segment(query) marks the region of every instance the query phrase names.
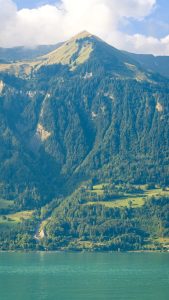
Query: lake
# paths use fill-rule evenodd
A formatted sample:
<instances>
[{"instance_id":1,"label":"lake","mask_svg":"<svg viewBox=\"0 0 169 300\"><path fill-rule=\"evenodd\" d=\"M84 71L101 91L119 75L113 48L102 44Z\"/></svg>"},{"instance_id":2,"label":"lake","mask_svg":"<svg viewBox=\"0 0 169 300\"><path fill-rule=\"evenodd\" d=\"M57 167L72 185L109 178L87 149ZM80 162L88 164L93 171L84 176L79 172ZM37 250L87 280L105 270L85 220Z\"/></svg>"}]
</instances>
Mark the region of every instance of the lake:
<instances>
[{"instance_id":1,"label":"lake","mask_svg":"<svg viewBox=\"0 0 169 300\"><path fill-rule=\"evenodd\" d=\"M0 299L3 300L133 300L169 300L169 253L45 253L41 253L0 253Z\"/></svg>"}]
</instances>

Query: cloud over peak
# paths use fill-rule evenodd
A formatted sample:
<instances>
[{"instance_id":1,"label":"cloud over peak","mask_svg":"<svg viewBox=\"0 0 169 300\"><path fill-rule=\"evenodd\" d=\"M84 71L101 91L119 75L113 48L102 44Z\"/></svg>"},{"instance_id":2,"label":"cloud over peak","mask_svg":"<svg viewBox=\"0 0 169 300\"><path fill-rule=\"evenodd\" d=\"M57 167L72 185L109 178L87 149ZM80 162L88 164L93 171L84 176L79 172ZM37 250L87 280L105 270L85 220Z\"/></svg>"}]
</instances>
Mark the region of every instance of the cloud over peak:
<instances>
[{"instance_id":1,"label":"cloud over peak","mask_svg":"<svg viewBox=\"0 0 169 300\"><path fill-rule=\"evenodd\" d=\"M0 0L0 47L9 47L22 45L27 46L33 46L39 44L53 44L67 39L81 31L86 30L102 38L116 47L126 50L140 53L169 54L169 35L161 39L151 36L147 36L137 33L132 35L127 34L124 30L120 29L122 24L126 22L131 22L135 19L140 21L152 13L156 5L156 0L81 0L63 0L55 5L41 5L40 7L32 9L24 9L18 10L17 7L12 0Z\"/></svg>"}]
</instances>

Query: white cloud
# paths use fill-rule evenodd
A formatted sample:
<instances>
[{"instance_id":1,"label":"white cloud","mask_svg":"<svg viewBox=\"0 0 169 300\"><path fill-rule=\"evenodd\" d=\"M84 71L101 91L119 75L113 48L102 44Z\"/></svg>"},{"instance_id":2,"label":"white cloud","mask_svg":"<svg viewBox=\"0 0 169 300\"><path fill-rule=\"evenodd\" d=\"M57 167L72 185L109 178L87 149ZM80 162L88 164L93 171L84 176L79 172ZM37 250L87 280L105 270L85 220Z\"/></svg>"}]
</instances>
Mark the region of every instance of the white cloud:
<instances>
[{"instance_id":1,"label":"white cloud","mask_svg":"<svg viewBox=\"0 0 169 300\"><path fill-rule=\"evenodd\" d=\"M53 44L62 41L83 30L87 30L90 32L99 36L116 47L130 51L142 53L169 54L169 36L162 39L138 34L132 35L128 35L119 30L121 24L123 24L127 20L132 22L133 19L142 20L152 12L156 4L156 0L62 0L61 4L57 5L43 5L40 7L33 9L26 9L18 10L16 6L12 0L0 0L0 46L7 47L22 45L29 46L33 46L37 44Z\"/></svg>"}]
</instances>

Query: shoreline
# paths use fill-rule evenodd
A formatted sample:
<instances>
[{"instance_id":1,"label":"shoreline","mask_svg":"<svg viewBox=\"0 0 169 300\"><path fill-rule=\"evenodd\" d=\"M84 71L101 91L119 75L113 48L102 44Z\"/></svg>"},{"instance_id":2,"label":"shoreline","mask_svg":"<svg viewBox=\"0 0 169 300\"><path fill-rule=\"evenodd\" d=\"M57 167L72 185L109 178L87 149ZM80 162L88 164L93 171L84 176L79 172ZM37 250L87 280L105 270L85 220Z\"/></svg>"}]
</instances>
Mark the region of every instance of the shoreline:
<instances>
[{"instance_id":1,"label":"shoreline","mask_svg":"<svg viewBox=\"0 0 169 300\"><path fill-rule=\"evenodd\" d=\"M47 254L54 253L91 253L96 254L100 253L104 254L121 254L138 253L153 253L151 254L158 253L168 253L169 255L169 250L139 250L121 251L98 251L82 250L78 251L80 250L75 251L71 250L51 250L47 251L39 250L4 250L0 250L0 253L35 253L43 253Z\"/></svg>"}]
</instances>

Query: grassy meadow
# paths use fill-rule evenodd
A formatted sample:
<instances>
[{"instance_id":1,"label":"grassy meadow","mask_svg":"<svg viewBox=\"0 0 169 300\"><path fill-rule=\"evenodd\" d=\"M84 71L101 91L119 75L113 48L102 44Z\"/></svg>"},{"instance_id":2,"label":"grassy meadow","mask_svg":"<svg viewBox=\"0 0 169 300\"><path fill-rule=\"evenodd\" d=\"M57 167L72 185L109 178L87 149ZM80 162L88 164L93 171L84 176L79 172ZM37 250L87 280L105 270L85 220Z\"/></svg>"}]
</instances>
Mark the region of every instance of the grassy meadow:
<instances>
[{"instance_id":1,"label":"grassy meadow","mask_svg":"<svg viewBox=\"0 0 169 300\"><path fill-rule=\"evenodd\" d=\"M103 205L106 207L111 208L120 207L118 208L125 207L130 207L135 208L140 207L144 205L145 201L149 200L152 197L169 196L169 188L167 188L163 189L157 186L153 188L149 189L146 185L142 185L136 186L134 187L139 189L139 192L135 193L131 193L126 191L120 193L120 196L118 195L107 201L100 199L106 194L106 190L105 188L110 186L107 184L96 184L98 185L94 185L92 189L87 191L94 197L94 195L99 198L99 200L89 201L88 200L87 205ZM116 193L119 188L120 191L120 184L118 187L118 184L115 188L114 192Z\"/></svg>"}]
</instances>

